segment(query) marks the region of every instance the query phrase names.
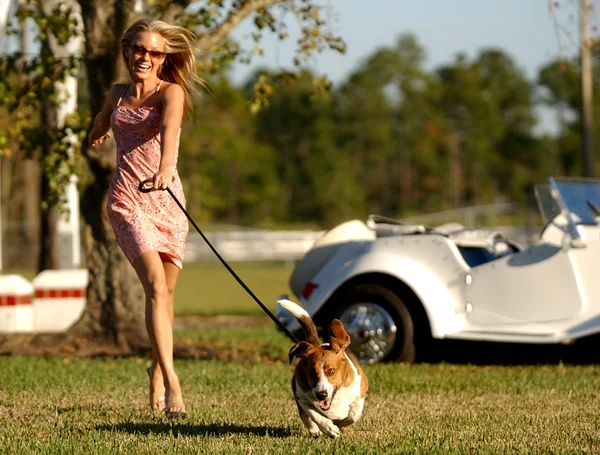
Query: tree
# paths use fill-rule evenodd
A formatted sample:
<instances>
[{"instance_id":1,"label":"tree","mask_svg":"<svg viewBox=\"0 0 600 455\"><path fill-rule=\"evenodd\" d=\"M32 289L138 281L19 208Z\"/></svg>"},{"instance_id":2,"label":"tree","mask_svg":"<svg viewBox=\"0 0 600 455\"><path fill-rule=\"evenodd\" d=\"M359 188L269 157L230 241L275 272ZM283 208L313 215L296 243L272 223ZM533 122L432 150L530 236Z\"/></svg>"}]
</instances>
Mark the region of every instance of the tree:
<instances>
[{"instance_id":1,"label":"tree","mask_svg":"<svg viewBox=\"0 0 600 455\"><path fill-rule=\"evenodd\" d=\"M269 105L258 116L257 138L263 143L272 145L277 151L276 162L277 173L280 177L286 220L297 222L309 219L327 225L331 224L352 215L362 202L356 196L360 190L354 181L350 162L342 149L338 148L336 141L338 129L334 116L333 96L324 96L315 91L313 74L303 71L297 80L288 86L286 90L274 94ZM256 76L259 80L265 74Z\"/></svg>"},{"instance_id":2,"label":"tree","mask_svg":"<svg viewBox=\"0 0 600 455\"><path fill-rule=\"evenodd\" d=\"M377 49L337 92L338 132L340 149L349 156L345 160L352 162L355 178L365 190L367 210L391 216L405 216L415 213L461 207L466 203L483 203L509 195L511 199L520 199L525 188L535 181L539 158L543 156L531 131L534 125L533 108L530 84L511 58L500 50L486 49L473 60L460 55L454 63L430 72L424 68L425 52L413 35L401 35L394 46Z\"/></svg>"},{"instance_id":3,"label":"tree","mask_svg":"<svg viewBox=\"0 0 600 455\"><path fill-rule=\"evenodd\" d=\"M78 34L78 16L74 10L74 0L52 0L46 1L22 0L15 14L20 27L16 30L8 30L9 35L24 34L25 26L33 23L37 31L33 41L39 52L27 53L27 40L21 37L19 50L4 55L0 63L0 104L5 105L10 113L11 126L0 133L0 152L6 155L7 135L23 150L28 158L37 161L42 169L40 176L40 251L37 270L57 267L56 237L57 213L56 206L64 201L64 189L76 168L77 142L76 136L83 133L81 118L76 115L65 116L59 106L68 102L65 82L74 78L79 62L76 54L68 54L68 46Z\"/></svg>"},{"instance_id":4,"label":"tree","mask_svg":"<svg viewBox=\"0 0 600 455\"><path fill-rule=\"evenodd\" d=\"M341 148L349 151L353 162L356 181L366 188L366 205L370 213L378 213L390 216L405 216L416 210L439 209L441 186L441 159L438 154L444 122L439 105L440 85L436 77L424 69L425 52L413 35L407 34L399 37L395 45L375 51L342 87L338 95L341 136Z\"/></svg>"},{"instance_id":5,"label":"tree","mask_svg":"<svg viewBox=\"0 0 600 455\"><path fill-rule=\"evenodd\" d=\"M476 64L483 77L484 94L494 100L494 107L496 111L494 131L498 131L493 144L493 159L489 176L493 184L492 195L494 199L500 194L514 201L519 201L532 194L533 185L538 182L536 170L539 164L544 158L532 132L535 125L535 118L533 112L533 101L531 84L526 78L524 73L509 55L498 49L486 49L479 54Z\"/></svg>"},{"instance_id":6,"label":"tree","mask_svg":"<svg viewBox=\"0 0 600 455\"><path fill-rule=\"evenodd\" d=\"M82 152L90 177L81 199L81 209L85 225L84 234L90 281L87 294L87 307L81 319L68 333L66 337L89 338L116 346L122 352L148 346L143 321L143 293L134 272L117 245L106 215L106 195L115 168L115 148L112 142L92 151L83 143ZM198 52L205 56L200 64L207 74L218 72L220 67L235 59L247 60L253 52L260 53L260 39L263 32L269 30L284 39L286 35L286 22L276 18L273 8L278 8L286 18L293 17L298 19L300 32L296 62L299 67L312 53L328 48L343 51L344 45L340 38L327 33L322 8L308 0L285 1L281 0L238 0L231 2L208 0L189 11L185 9L194 2L190 0L156 0L145 11L151 16L182 24L194 30L199 35ZM91 117L100 111L110 87L116 81L124 79L124 70L121 60L120 38L123 32L139 15L135 10L136 0L79 0L85 40L84 66L86 71ZM31 14L40 18L41 25L51 24L54 28L46 30L40 27L40 39L54 39L67 33L61 25L67 26L72 18L71 14L44 14L43 1L29 0ZM256 27L253 49L249 52L229 38L231 33L242 21L252 19ZM255 108L268 104L265 98L278 81L263 79L256 85L251 105ZM46 158L59 167L69 162L66 154L60 155L53 150L47 150ZM57 71L61 66L50 51L43 59L50 71ZM52 122L45 126L54 139L61 135ZM39 141L32 141L32 149L44 145ZM56 0L57 7L64 7L65 0ZM46 144L60 144L58 140L46 140ZM21 101L17 93L14 98L17 102ZM27 139L39 137L32 134ZM50 86L54 79L49 77Z\"/></svg>"},{"instance_id":7,"label":"tree","mask_svg":"<svg viewBox=\"0 0 600 455\"><path fill-rule=\"evenodd\" d=\"M582 146L581 135L582 114L581 110L582 100L580 86L581 72L578 64L574 61L560 59L551 62L540 69L538 80L539 85L543 88L542 102L553 109L557 113L560 130L557 137L558 153L555 166L555 172L566 175L583 175ZM600 88L600 82L598 78L598 69L594 68L595 77L594 82L595 89ZM596 136L600 133L600 121L594 124ZM598 109L600 102L596 96L594 108Z\"/></svg>"},{"instance_id":8,"label":"tree","mask_svg":"<svg viewBox=\"0 0 600 455\"><path fill-rule=\"evenodd\" d=\"M277 150L270 144L263 144L256 140L257 116L249 112L248 99L242 91L232 86L224 73L210 80L211 95L197 100L196 113L190 121L182 138L180 160L180 174L184 183L188 205L187 209L196 221L222 221L232 224L260 227L281 219L283 203L276 167Z\"/></svg>"},{"instance_id":9,"label":"tree","mask_svg":"<svg viewBox=\"0 0 600 455\"><path fill-rule=\"evenodd\" d=\"M529 83L509 56L498 50L486 50L481 52L477 59L470 61L464 56L458 56L453 64L437 69L443 83L444 93L442 100L448 124L448 130L457 136L459 153L466 165L463 172L465 181L470 183L461 189L466 201L472 204L478 204L495 199L502 193L514 196L522 194L526 180L532 180L525 168L534 160L531 132L534 122ZM519 175L520 169L525 175Z\"/></svg>"},{"instance_id":10,"label":"tree","mask_svg":"<svg viewBox=\"0 0 600 455\"><path fill-rule=\"evenodd\" d=\"M347 82L340 88L337 99L337 114L339 118L339 137L340 149L345 151L355 179L364 190L362 207L369 212L392 215L392 201L396 198L390 187L396 179L390 180L389 159L397 145L394 138L392 123L393 103L385 89L392 83L399 59L394 51L382 48L368 58L364 64L350 76Z\"/></svg>"},{"instance_id":11,"label":"tree","mask_svg":"<svg viewBox=\"0 0 600 455\"><path fill-rule=\"evenodd\" d=\"M412 35L403 35L398 40L395 50L400 59L394 80L394 85L401 100L394 110L394 130L398 146L391 161L401 165L391 166L391 173L400 176L397 191L400 195L395 212L406 214L409 210L424 212L428 211L441 210L448 201L448 192L446 182L453 174L446 171L445 153L439 153L445 144L446 119L441 108L442 87L437 77L424 69L425 51Z\"/></svg>"}]
</instances>

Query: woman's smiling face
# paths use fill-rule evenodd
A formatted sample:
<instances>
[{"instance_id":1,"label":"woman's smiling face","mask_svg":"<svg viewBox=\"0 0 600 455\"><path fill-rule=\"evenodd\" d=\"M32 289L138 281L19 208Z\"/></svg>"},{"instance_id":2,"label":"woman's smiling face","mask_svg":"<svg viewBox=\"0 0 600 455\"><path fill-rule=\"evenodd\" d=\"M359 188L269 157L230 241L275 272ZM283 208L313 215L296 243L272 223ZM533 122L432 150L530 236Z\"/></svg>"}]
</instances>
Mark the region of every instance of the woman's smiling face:
<instances>
[{"instance_id":1,"label":"woman's smiling face","mask_svg":"<svg viewBox=\"0 0 600 455\"><path fill-rule=\"evenodd\" d=\"M141 81L151 79L156 77L157 72L166 57L165 49L166 41L159 33L151 32L142 32L137 34L132 43L127 51L129 69L133 79Z\"/></svg>"}]
</instances>

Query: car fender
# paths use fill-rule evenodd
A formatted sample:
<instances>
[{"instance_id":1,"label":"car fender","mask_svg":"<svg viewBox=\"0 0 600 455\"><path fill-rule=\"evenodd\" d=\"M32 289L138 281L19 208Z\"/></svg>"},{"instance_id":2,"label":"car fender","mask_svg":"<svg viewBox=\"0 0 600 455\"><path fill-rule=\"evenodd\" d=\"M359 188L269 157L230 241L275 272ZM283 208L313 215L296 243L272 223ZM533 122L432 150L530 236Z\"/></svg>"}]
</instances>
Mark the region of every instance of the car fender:
<instances>
[{"instance_id":1,"label":"car fender","mask_svg":"<svg viewBox=\"0 0 600 455\"><path fill-rule=\"evenodd\" d=\"M391 276L402 282L411 289L420 301L429 320L432 337L442 338L447 334L460 330L460 321L456 309L464 308L461 298L463 294L464 270L455 263L446 267L439 267L440 259L436 263L436 273L432 269L429 261L420 261L413 258L383 251L375 252L365 248L361 254L357 254L355 245L352 257L346 258L348 251L340 251L337 256L314 277L313 281L319 284L309 299L303 302L310 314L315 316L341 286L363 275L376 273ZM341 264L333 269L331 264Z\"/></svg>"}]
</instances>

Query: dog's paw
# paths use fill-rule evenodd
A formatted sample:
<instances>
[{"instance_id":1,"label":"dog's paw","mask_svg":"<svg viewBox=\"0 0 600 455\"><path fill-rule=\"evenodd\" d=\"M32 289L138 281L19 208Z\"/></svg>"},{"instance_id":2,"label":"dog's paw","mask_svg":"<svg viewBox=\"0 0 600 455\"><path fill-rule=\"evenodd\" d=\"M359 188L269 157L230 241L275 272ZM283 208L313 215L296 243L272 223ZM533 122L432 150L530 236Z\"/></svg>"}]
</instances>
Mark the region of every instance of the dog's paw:
<instances>
[{"instance_id":1,"label":"dog's paw","mask_svg":"<svg viewBox=\"0 0 600 455\"><path fill-rule=\"evenodd\" d=\"M322 432L326 435L332 438L336 438L340 436L341 433L339 428L331 421L328 421L321 429Z\"/></svg>"},{"instance_id":2,"label":"dog's paw","mask_svg":"<svg viewBox=\"0 0 600 455\"><path fill-rule=\"evenodd\" d=\"M345 426L351 425L359 420L362 414L364 401L360 400L362 401L357 401L351 404L349 408L349 412L347 418L344 420L346 421Z\"/></svg>"}]
</instances>

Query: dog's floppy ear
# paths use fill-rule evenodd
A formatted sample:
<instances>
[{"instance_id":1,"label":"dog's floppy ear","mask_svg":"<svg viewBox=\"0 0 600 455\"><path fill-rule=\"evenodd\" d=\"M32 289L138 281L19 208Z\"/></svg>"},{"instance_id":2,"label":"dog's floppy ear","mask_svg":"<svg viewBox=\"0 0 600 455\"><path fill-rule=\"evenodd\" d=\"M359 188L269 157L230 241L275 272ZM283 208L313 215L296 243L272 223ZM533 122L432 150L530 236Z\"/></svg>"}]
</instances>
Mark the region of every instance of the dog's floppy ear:
<instances>
[{"instance_id":1,"label":"dog's floppy ear","mask_svg":"<svg viewBox=\"0 0 600 455\"><path fill-rule=\"evenodd\" d=\"M334 319L331 324L329 329L330 343L331 348L335 352L339 352L344 350L350 345L351 341L350 337L345 330L341 321L337 319Z\"/></svg>"},{"instance_id":2,"label":"dog's floppy ear","mask_svg":"<svg viewBox=\"0 0 600 455\"><path fill-rule=\"evenodd\" d=\"M313 345L305 341L300 341L293 346L290 350L288 355L290 364L292 362L294 357L300 357L304 355L310 354L315 348Z\"/></svg>"}]
</instances>

